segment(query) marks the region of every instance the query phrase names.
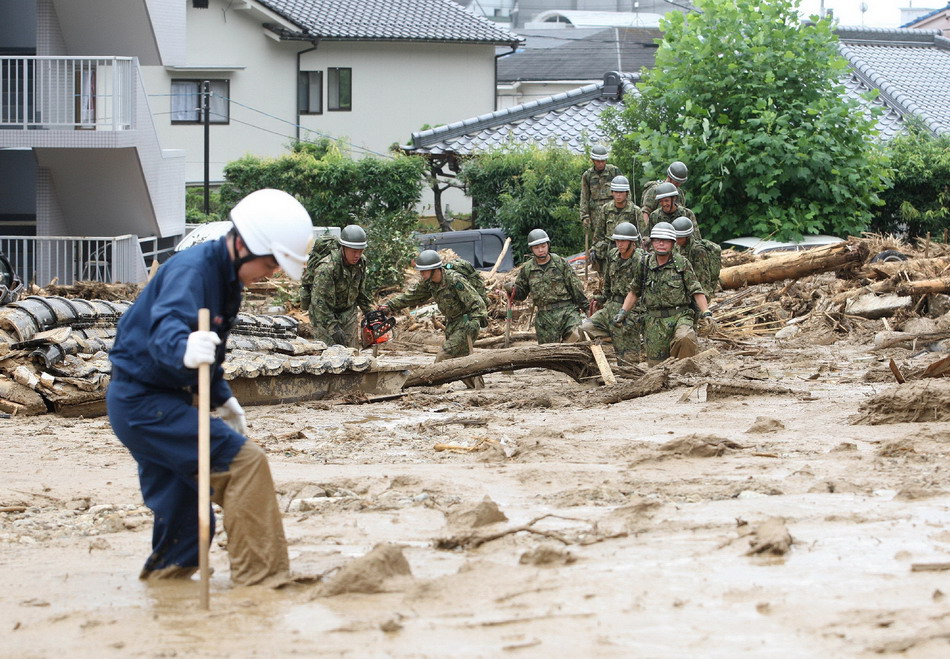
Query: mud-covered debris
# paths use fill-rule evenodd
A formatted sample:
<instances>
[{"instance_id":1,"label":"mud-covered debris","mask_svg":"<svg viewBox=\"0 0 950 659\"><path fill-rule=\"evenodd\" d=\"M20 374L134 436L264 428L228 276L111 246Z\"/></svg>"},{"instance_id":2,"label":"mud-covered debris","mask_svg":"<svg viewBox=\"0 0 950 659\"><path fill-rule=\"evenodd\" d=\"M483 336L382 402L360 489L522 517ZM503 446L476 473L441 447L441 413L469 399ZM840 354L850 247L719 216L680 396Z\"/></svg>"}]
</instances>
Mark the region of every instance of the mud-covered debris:
<instances>
[{"instance_id":1,"label":"mud-covered debris","mask_svg":"<svg viewBox=\"0 0 950 659\"><path fill-rule=\"evenodd\" d=\"M577 560L575 556L569 551L561 547L548 543L544 543L533 549L526 551L520 556L519 563L523 565L530 565L548 567L571 564Z\"/></svg>"},{"instance_id":2,"label":"mud-covered debris","mask_svg":"<svg viewBox=\"0 0 950 659\"><path fill-rule=\"evenodd\" d=\"M746 555L762 554L783 555L788 552L794 540L785 525L785 519L778 517L773 517L757 525L751 530L749 542L750 548Z\"/></svg>"},{"instance_id":3,"label":"mud-covered debris","mask_svg":"<svg viewBox=\"0 0 950 659\"><path fill-rule=\"evenodd\" d=\"M745 447L729 439L714 435L707 435L694 433L665 443L659 447L660 451L691 457L718 457L732 450L739 450Z\"/></svg>"},{"instance_id":4,"label":"mud-covered debris","mask_svg":"<svg viewBox=\"0 0 950 659\"><path fill-rule=\"evenodd\" d=\"M750 427L745 432L749 434L760 434L777 432L786 428L783 422L777 419L763 416L758 416Z\"/></svg>"},{"instance_id":5,"label":"mud-covered debris","mask_svg":"<svg viewBox=\"0 0 950 659\"><path fill-rule=\"evenodd\" d=\"M856 424L874 425L915 422L940 422L950 420L950 382L943 379L929 379L925 381L914 381L892 387L864 402L859 408L859 414L852 422Z\"/></svg>"},{"instance_id":6,"label":"mud-covered debris","mask_svg":"<svg viewBox=\"0 0 950 659\"><path fill-rule=\"evenodd\" d=\"M385 583L391 578L401 576L411 576L411 569L404 555L401 547L391 544L378 544L368 553L345 564L340 571L326 582L318 586L315 597L330 597L346 593L377 593L383 591Z\"/></svg>"},{"instance_id":7,"label":"mud-covered debris","mask_svg":"<svg viewBox=\"0 0 950 659\"><path fill-rule=\"evenodd\" d=\"M503 522L508 520L507 516L499 509L497 505L490 497L486 496L482 501L475 505L460 505L446 514L447 519L451 525L463 528L475 528L499 522Z\"/></svg>"}]
</instances>

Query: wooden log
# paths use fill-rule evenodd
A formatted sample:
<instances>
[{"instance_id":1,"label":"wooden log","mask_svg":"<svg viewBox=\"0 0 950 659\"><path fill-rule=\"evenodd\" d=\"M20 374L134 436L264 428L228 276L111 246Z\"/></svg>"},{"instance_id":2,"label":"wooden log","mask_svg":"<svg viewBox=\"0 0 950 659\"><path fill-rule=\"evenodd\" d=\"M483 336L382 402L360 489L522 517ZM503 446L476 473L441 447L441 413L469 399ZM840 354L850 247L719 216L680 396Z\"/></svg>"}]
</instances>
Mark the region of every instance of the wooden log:
<instances>
[{"instance_id":1,"label":"wooden log","mask_svg":"<svg viewBox=\"0 0 950 659\"><path fill-rule=\"evenodd\" d=\"M493 347L501 345L505 342L505 335L491 336L476 340L473 345L477 348L484 348ZM510 342L515 342L529 340L536 340L536 333L533 331L511 332L510 337Z\"/></svg>"},{"instance_id":2,"label":"wooden log","mask_svg":"<svg viewBox=\"0 0 950 659\"><path fill-rule=\"evenodd\" d=\"M858 297L867 293L889 293L895 290L896 285L892 280L889 279L865 286L850 289L837 294L830 299L835 304L846 302L850 299Z\"/></svg>"},{"instance_id":3,"label":"wooden log","mask_svg":"<svg viewBox=\"0 0 950 659\"><path fill-rule=\"evenodd\" d=\"M654 368L646 372L643 376L632 382L626 382L596 390L584 397L585 404L592 405L614 404L625 400L629 400L657 393L669 387L669 375L665 368Z\"/></svg>"},{"instance_id":4,"label":"wooden log","mask_svg":"<svg viewBox=\"0 0 950 659\"><path fill-rule=\"evenodd\" d=\"M868 254L868 246L863 242L856 239L813 249L785 254L745 264L723 269L720 274L720 283L724 289L733 289L748 285L781 281L839 269L863 263Z\"/></svg>"},{"instance_id":5,"label":"wooden log","mask_svg":"<svg viewBox=\"0 0 950 659\"><path fill-rule=\"evenodd\" d=\"M897 286L897 291L899 295L912 296L940 293L946 293L950 292L950 278L939 278L937 279L932 279L903 282Z\"/></svg>"},{"instance_id":6,"label":"wooden log","mask_svg":"<svg viewBox=\"0 0 950 659\"><path fill-rule=\"evenodd\" d=\"M950 338L950 331L946 330L937 332L917 333L895 332L881 332L875 335L874 340L875 347L871 350L880 350L896 346L912 349L916 349L924 347L935 342Z\"/></svg>"},{"instance_id":7,"label":"wooden log","mask_svg":"<svg viewBox=\"0 0 950 659\"><path fill-rule=\"evenodd\" d=\"M916 272L931 271L937 273L950 267L950 257L944 256L932 258L909 259L905 261L900 261L881 263L869 263L857 273L859 277L880 280L887 279L899 273L910 271Z\"/></svg>"},{"instance_id":8,"label":"wooden log","mask_svg":"<svg viewBox=\"0 0 950 659\"><path fill-rule=\"evenodd\" d=\"M437 385L495 372L528 368L545 368L562 372L579 381L597 372L588 345L581 343L573 344L550 344L494 350L490 352L481 352L412 369L404 387Z\"/></svg>"}]
</instances>

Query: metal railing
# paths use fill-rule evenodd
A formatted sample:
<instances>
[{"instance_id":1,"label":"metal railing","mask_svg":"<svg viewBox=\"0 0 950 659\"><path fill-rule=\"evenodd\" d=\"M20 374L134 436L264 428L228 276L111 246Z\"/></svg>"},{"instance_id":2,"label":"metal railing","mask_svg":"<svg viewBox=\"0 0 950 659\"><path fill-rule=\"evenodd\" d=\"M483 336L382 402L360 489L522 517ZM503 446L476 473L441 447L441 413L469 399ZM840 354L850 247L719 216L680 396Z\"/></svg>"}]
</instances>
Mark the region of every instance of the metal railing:
<instances>
[{"instance_id":1,"label":"metal railing","mask_svg":"<svg viewBox=\"0 0 950 659\"><path fill-rule=\"evenodd\" d=\"M115 131L133 129L134 59L125 57L0 57L0 129L108 130Z\"/></svg>"},{"instance_id":2,"label":"metal railing","mask_svg":"<svg viewBox=\"0 0 950 659\"><path fill-rule=\"evenodd\" d=\"M42 287L55 280L58 285L71 285L78 281L96 281L108 283L143 283L147 276L144 259L138 237L129 234L115 237L83 237L49 236L35 237L13 236L0 236L0 250L8 259L23 283L33 282Z\"/></svg>"}]
</instances>

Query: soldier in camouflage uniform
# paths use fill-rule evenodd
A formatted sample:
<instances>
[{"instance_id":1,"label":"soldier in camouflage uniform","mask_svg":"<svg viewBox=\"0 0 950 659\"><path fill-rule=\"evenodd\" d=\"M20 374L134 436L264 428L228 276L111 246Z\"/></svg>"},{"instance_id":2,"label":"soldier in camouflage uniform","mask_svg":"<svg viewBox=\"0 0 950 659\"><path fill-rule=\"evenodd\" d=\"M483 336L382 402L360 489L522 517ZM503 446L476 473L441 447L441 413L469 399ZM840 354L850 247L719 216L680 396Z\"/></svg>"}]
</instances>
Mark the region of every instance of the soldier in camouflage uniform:
<instances>
[{"instance_id":1,"label":"soldier in camouflage uniform","mask_svg":"<svg viewBox=\"0 0 950 659\"><path fill-rule=\"evenodd\" d=\"M608 151L605 146L598 145L591 148L591 158L592 166L582 174L581 188L580 217L582 223L587 231L595 230L595 237L591 242L592 246L596 239L596 228L601 225L601 214L604 204L611 200L610 185L614 178L621 174L619 168L606 162L608 155ZM592 264L596 271L598 261L592 258Z\"/></svg>"},{"instance_id":2,"label":"soldier in camouflage uniform","mask_svg":"<svg viewBox=\"0 0 950 659\"><path fill-rule=\"evenodd\" d=\"M639 208L629 199L630 187L628 179L624 176L616 176L611 183L611 192L612 200L603 205L601 212L601 219L593 226L592 237L593 243L591 251L591 260L597 264L596 271L603 274L608 257L608 253L612 248L610 236L614 233L614 228L622 222L638 223L640 213Z\"/></svg>"},{"instance_id":3,"label":"soldier in camouflage uniform","mask_svg":"<svg viewBox=\"0 0 950 659\"><path fill-rule=\"evenodd\" d=\"M415 267L423 279L409 291L398 295L381 308L385 311L396 312L403 309L418 306L430 300L434 300L446 320L445 328L446 338L435 360L436 363L447 359L469 355L472 351L472 345L477 338L480 327L487 327L487 309L483 300L462 275L450 269L444 269L441 257L433 250L425 250L417 257ZM482 376L462 380L468 388L478 389L484 386Z\"/></svg>"},{"instance_id":4,"label":"soldier in camouflage uniform","mask_svg":"<svg viewBox=\"0 0 950 659\"><path fill-rule=\"evenodd\" d=\"M640 237L636 227L632 222L621 222L615 227L612 238L616 247L610 250L603 274L603 290L591 302L592 315L581 324L578 330L591 336L610 336L618 361L622 360L639 361L642 344L643 316L636 307L620 327L615 327L612 321L620 309L630 288L630 281L646 254L639 246Z\"/></svg>"},{"instance_id":5,"label":"soldier in camouflage uniform","mask_svg":"<svg viewBox=\"0 0 950 659\"><path fill-rule=\"evenodd\" d=\"M662 183L656 187L656 197L659 207L652 211L646 225L642 230L643 235L649 235L656 224L660 222L671 223L678 217L688 217L694 225L694 232L697 238L701 237L696 216L690 209L680 205L677 200L677 189L672 183Z\"/></svg>"},{"instance_id":6,"label":"soldier in camouflage uniform","mask_svg":"<svg viewBox=\"0 0 950 659\"><path fill-rule=\"evenodd\" d=\"M529 294L537 310L535 328L538 344L580 341L580 336L576 328L582 322L581 310L587 310L587 301L581 282L565 259L549 251L549 236L543 229L535 229L528 234L528 243L535 258L522 266L514 283L506 282L503 287L507 293L513 292L514 300L525 300Z\"/></svg>"},{"instance_id":7,"label":"soldier in camouflage uniform","mask_svg":"<svg viewBox=\"0 0 950 659\"><path fill-rule=\"evenodd\" d=\"M668 167L666 179L648 182L644 188L640 205L644 223L649 223L649 215L658 207L656 199L656 187L664 182L673 184L677 189L678 194L677 198L677 202L681 207L686 205L685 195L681 188L688 178L688 170L685 164L680 161L675 161Z\"/></svg>"},{"instance_id":8,"label":"soldier in camouflage uniform","mask_svg":"<svg viewBox=\"0 0 950 659\"><path fill-rule=\"evenodd\" d=\"M350 225L342 229L339 240L340 249L331 249L322 258L317 252L308 262L302 279L301 304L308 312L315 339L323 341L329 345L337 344L355 348L361 348L357 307L365 314L371 310L372 304L364 289L367 264L363 253L367 245L366 232L358 225Z\"/></svg>"},{"instance_id":9,"label":"soldier in camouflage uniform","mask_svg":"<svg viewBox=\"0 0 950 659\"><path fill-rule=\"evenodd\" d=\"M710 303L719 283L719 275L721 268L721 248L710 241L695 237L693 225L689 218L681 217L672 222L676 235L676 246L675 251L685 256L690 263L707 297L707 303Z\"/></svg>"},{"instance_id":10,"label":"soldier in camouflage uniform","mask_svg":"<svg viewBox=\"0 0 950 659\"><path fill-rule=\"evenodd\" d=\"M698 325L702 335L712 329L712 319L702 287L685 257L673 253L676 235L671 224L662 222L656 225L651 234L653 251L634 273L629 290L621 309L614 318L614 324L619 327L624 324L629 312L639 300L645 313L644 342L648 364L653 365L671 356L679 359L697 354L698 346L694 324L693 301L700 314Z\"/></svg>"}]
</instances>

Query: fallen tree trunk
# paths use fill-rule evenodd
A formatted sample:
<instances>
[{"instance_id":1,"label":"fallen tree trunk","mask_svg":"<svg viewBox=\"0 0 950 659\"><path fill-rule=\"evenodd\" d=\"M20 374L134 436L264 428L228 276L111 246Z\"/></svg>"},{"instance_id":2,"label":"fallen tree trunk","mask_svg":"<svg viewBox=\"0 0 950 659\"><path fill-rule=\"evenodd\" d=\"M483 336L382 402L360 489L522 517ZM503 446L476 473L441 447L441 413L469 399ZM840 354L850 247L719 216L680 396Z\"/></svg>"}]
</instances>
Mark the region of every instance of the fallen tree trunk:
<instances>
[{"instance_id":1,"label":"fallen tree trunk","mask_svg":"<svg viewBox=\"0 0 950 659\"><path fill-rule=\"evenodd\" d=\"M875 346L872 350L876 351L896 346L911 349L920 349L931 344L945 339L950 338L950 331L945 330L941 331L922 333L888 332L881 332L874 336L874 342Z\"/></svg>"},{"instance_id":2,"label":"fallen tree trunk","mask_svg":"<svg viewBox=\"0 0 950 659\"><path fill-rule=\"evenodd\" d=\"M414 368L403 386L408 387L437 385L495 372L515 370L527 368L545 368L562 372L577 381L598 373L589 348L589 344L582 343L574 344L550 344L493 350L489 352L478 352L462 357Z\"/></svg>"},{"instance_id":3,"label":"fallen tree trunk","mask_svg":"<svg viewBox=\"0 0 950 659\"><path fill-rule=\"evenodd\" d=\"M923 273L930 272L937 274L950 267L950 257L945 256L932 258L916 258L903 261L880 263L869 263L857 273L859 277L878 280L887 279L898 273L911 271Z\"/></svg>"},{"instance_id":4,"label":"fallen tree trunk","mask_svg":"<svg viewBox=\"0 0 950 659\"><path fill-rule=\"evenodd\" d=\"M868 257L868 247L863 241L852 240L822 247L798 252L794 252L723 269L720 274L720 283L724 289L734 289L749 285L793 279L861 264Z\"/></svg>"},{"instance_id":5,"label":"fallen tree trunk","mask_svg":"<svg viewBox=\"0 0 950 659\"><path fill-rule=\"evenodd\" d=\"M897 286L897 291L899 295L914 296L929 294L950 292L950 279L943 278L941 279L932 279L912 281L906 281Z\"/></svg>"},{"instance_id":6,"label":"fallen tree trunk","mask_svg":"<svg viewBox=\"0 0 950 659\"><path fill-rule=\"evenodd\" d=\"M501 345L505 342L505 336L501 335L482 338L475 341L473 347L493 347ZM513 342L528 340L536 340L536 333L533 331L513 332L510 335L510 341Z\"/></svg>"},{"instance_id":7,"label":"fallen tree trunk","mask_svg":"<svg viewBox=\"0 0 950 659\"><path fill-rule=\"evenodd\" d=\"M895 290L896 285L892 280L888 280L880 281L870 285L853 288L834 295L831 299L833 303L838 304L849 301L849 299L858 297L867 293L889 293Z\"/></svg>"}]
</instances>

